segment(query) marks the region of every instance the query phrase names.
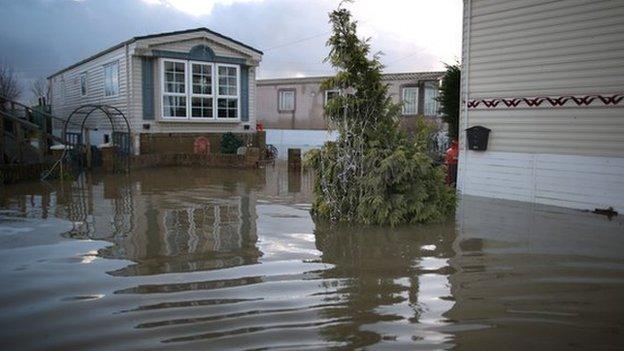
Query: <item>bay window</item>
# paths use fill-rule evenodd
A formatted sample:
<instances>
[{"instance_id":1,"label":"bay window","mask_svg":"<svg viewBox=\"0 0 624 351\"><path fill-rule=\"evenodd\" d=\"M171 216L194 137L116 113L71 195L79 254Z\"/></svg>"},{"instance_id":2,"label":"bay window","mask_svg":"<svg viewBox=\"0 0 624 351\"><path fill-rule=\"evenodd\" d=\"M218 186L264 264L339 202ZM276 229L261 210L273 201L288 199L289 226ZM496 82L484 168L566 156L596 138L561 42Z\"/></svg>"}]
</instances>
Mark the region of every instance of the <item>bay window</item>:
<instances>
[{"instance_id":1,"label":"bay window","mask_svg":"<svg viewBox=\"0 0 624 351\"><path fill-rule=\"evenodd\" d=\"M212 71L213 67L211 64L197 63L191 63L192 79L191 106L191 118L214 118L213 109L213 75Z\"/></svg>"},{"instance_id":2,"label":"bay window","mask_svg":"<svg viewBox=\"0 0 624 351\"><path fill-rule=\"evenodd\" d=\"M238 118L238 108L239 104L238 89L238 76L239 78L238 66L226 65L218 65L218 79L217 116L219 118Z\"/></svg>"},{"instance_id":3,"label":"bay window","mask_svg":"<svg viewBox=\"0 0 624 351\"><path fill-rule=\"evenodd\" d=\"M164 61L163 66L163 117L174 118L187 118L187 102L186 79L186 63L183 61Z\"/></svg>"},{"instance_id":4,"label":"bay window","mask_svg":"<svg viewBox=\"0 0 624 351\"><path fill-rule=\"evenodd\" d=\"M240 69L238 65L168 59L162 59L161 63L162 81L162 115L164 119L211 120L239 120L240 110Z\"/></svg>"}]
</instances>

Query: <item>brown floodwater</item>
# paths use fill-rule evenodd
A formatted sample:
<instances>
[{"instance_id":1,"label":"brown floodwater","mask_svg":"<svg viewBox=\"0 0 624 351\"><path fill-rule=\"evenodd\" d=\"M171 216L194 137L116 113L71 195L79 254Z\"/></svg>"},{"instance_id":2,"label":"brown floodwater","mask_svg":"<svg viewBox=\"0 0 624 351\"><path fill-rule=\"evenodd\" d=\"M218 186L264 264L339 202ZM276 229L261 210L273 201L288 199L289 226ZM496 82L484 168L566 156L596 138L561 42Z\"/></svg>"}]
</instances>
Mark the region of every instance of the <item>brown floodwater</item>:
<instances>
[{"instance_id":1,"label":"brown floodwater","mask_svg":"<svg viewBox=\"0 0 624 351\"><path fill-rule=\"evenodd\" d=\"M566 209L473 197L461 197L455 217L438 224L392 228L341 226L314 223L309 214L311 178L279 165L257 170L212 170L193 168L150 169L126 175L84 175L74 182L23 183L0 189L0 350L249 350L376 349L539 350L624 350L624 220Z\"/></svg>"}]
</instances>

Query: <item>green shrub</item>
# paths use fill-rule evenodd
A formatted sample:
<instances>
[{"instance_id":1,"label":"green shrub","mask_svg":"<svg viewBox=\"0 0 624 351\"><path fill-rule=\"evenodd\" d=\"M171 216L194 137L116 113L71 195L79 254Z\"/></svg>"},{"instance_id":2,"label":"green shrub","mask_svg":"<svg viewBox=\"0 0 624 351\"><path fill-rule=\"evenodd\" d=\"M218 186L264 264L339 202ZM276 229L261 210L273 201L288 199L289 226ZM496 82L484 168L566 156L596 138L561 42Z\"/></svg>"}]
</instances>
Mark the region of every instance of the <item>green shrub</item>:
<instances>
[{"instance_id":1,"label":"green shrub","mask_svg":"<svg viewBox=\"0 0 624 351\"><path fill-rule=\"evenodd\" d=\"M221 150L221 153L226 154L236 154L239 147L243 146L243 141L233 134L233 133L229 132L222 135L221 140L220 146Z\"/></svg>"},{"instance_id":2,"label":"green shrub","mask_svg":"<svg viewBox=\"0 0 624 351\"><path fill-rule=\"evenodd\" d=\"M455 203L454 191L445 185L443 169L432 165L432 160L427 154L427 137L429 132L421 119L412 139L399 129L400 105L392 102L388 92L388 86L381 81L382 65L377 54L368 59L370 46L367 40L360 40L356 34L356 25L347 9L339 8L329 15L334 31L328 42L330 53L327 59L338 71L337 75L322 83L322 89L339 89L341 93L326 104L325 113L329 127L338 131L338 139L334 142L328 142L320 149L306 153L305 166L311 169L315 175L314 196L311 212L315 217L338 222L354 222L368 224L397 224L435 221L448 215L453 211Z\"/></svg>"}]
</instances>

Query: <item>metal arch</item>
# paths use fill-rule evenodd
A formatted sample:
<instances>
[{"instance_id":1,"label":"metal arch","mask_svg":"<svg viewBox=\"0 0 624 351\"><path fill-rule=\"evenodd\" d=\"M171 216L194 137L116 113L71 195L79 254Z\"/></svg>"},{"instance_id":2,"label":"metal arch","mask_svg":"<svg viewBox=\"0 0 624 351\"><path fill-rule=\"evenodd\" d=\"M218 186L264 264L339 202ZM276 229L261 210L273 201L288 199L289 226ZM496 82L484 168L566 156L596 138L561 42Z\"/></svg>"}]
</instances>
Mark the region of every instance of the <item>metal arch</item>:
<instances>
[{"instance_id":1,"label":"metal arch","mask_svg":"<svg viewBox=\"0 0 624 351\"><path fill-rule=\"evenodd\" d=\"M72 146L73 161L78 165L82 165L84 154L89 152L85 149L91 146L85 144L84 134L89 132L90 128L85 127L88 119L92 116L94 112L100 112L105 115L110 124L112 131L111 135L113 143L118 145L117 153L123 168L127 169L128 163L128 157L132 152L132 145L130 139L131 130L128 120L123 112L117 108L113 106L101 104L86 104L78 107L70 113L64 124L62 134L62 138L66 145ZM76 133L69 133L69 128L70 124L80 128ZM105 119L98 115L99 119ZM74 134L71 137L67 134Z\"/></svg>"},{"instance_id":2,"label":"metal arch","mask_svg":"<svg viewBox=\"0 0 624 351\"><path fill-rule=\"evenodd\" d=\"M86 104L88 105L82 105L72 111L69 116L65 121L63 129L63 136L64 140L67 132L68 126L72 121L72 119L79 113L84 114L80 123L81 128L80 133L82 134L86 122L92 113L96 111L101 111L108 119L112 128L113 133L116 132L121 132L130 133L130 128L129 123L123 112L114 106L106 105ZM115 122L111 116L110 110L115 111L115 116L118 116L122 118L123 125L126 127L126 131L117 130Z\"/></svg>"}]
</instances>

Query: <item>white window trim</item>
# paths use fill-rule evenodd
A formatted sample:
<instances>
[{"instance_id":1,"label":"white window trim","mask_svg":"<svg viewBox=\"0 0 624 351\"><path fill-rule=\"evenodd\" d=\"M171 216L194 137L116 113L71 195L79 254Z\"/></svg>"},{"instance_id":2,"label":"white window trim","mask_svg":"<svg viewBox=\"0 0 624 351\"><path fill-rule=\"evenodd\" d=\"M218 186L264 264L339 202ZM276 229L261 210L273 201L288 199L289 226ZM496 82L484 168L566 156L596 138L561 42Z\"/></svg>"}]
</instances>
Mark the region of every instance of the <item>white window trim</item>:
<instances>
[{"instance_id":1,"label":"white window trim","mask_svg":"<svg viewBox=\"0 0 624 351\"><path fill-rule=\"evenodd\" d=\"M216 90L215 99L213 103L215 110L215 116L216 120L223 121L240 121L241 105L241 81L240 66L233 64L226 64L216 63L216 81L217 85L215 86ZM220 95L219 92L218 82L219 82L218 75L219 67L232 67L236 69L237 81L237 95ZM218 117L218 98L236 98L238 102L237 105L237 118Z\"/></svg>"},{"instance_id":2,"label":"white window trim","mask_svg":"<svg viewBox=\"0 0 624 351\"><path fill-rule=\"evenodd\" d=\"M88 84L88 76L87 72L81 72L79 76L80 91L81 97L88 96L89 91ZM82 90L82 80L84 76L85 86L85 90L83 94Z\"/></svg>"},{"instance_id":3,"label":"white window trim","mask_svg":"<svg viewBox=\"0 0 624 351\"><path fill-rule=\"evenodd\" d=\"M160 79L161 83L160 98L161 115L163 119L170 120L183 120L188 119L189 113L190 115L189 108L190 105L189 100L189 93L188 95L189 88L188 84L189 80L188 69L188 62L184 60L174 59L160 59ZM165 92L165 62L174 62L183 63L185 66L185 75L184 79L185 85L185 93L177 93ZM176 116L169 116L165 115L165 110L164 97L167 96L171 96L186 97L186 116L182 117Z\"/></svg>"},{"instance_id":4,"label":"white window trim","mask_svg":"<svg viewBox=\"0 0 624 351\"><path fill-rule=\"evenodd\" d=\"M296 109L296 89L292 88L287 88L283 89L279 89L278 92L278 112L294 112ZM282 109L282 94L284 94L285 93L292 93L292 108L288 109Z\"/></svg>"},{"instance_id":5,"label":"white window trim","mask_svg":"<svg viewBox=\"0 0 624 351\"><path fill-rule=\"evenodd\" d=\"M419 89L419 87L417 86L406 86L401 88L401 100L403 104L402 107L402 115L407 116L414 116L418 114ZM405 100L406 102L405 93L408 89L414 89L416 93L415 96L415 112L413 113L407 113L406 111L406 107Z\"/></svg>"},{"instance_id":6,"label":"white window trim","mask_svg":"<svg viewBox=\"0 0 624 351\"><path fill-rule=\"evenodd\" d=\"M160 94L160 108L161 120L166 121L171 121L218 122L222 123L231 122L237 123L241 121L241 107L242 103L241 90L241 69L239 65L233 64L226 64L202 61L163 58L159 60ZM185 64L185 93L166 93L164 88L165 86L165 62L177 62ZM192 73L191 71L193 63L197 64L212 65L212 96L192 93ZM218 71L220 66L227 67L232 67L236 69L237 81L237 95L220 95L218 88ZM170 116L166 116L163 102L165 96L175 96L186 97L186 117ZM213 118L197 117L192 117L192 105L191 101L193 96L200 97L212 97L213 101ZM233 98L237 99L237 118L218 117L218 98Z\"/></svg>"},{"instance_id":7,"label":"white window trim","mask_svg":"<svg viewBox=\"0 0 624 351\"><path fill-rule=\"evenodd\" d=\"M340 91L337 89L332 89L328 90L325 90L324 95L324 106L326 106L328 102L328 94L333 92L339 94L340 94Z\"/></svg>"},{"instance_id":8,"label":"white window trim","mask_svg":"<svg viewBox=\"0 0 624 351\"><path fill-rule=\"evenodd\" d=\"M119 64L119 60L114 60L103 65L103 75L104 79L103 90L103 94L105 98L111 98L118 97L120 93L120 85ZM112 95L107 95L106 92L106 66L116 65L117 69L117 93Z\"/></svg>"},{"instance_id":9,"label":"white window trim","mask_svg":"<svg viewBox=\"0 0 624 351\"><path fill-rule=\"evenodd\" d=\"M188 83L187 83L189 95L187 98L187 114L188 118L192 120L207 121L211 121L216 119L216 98L215 100L216 92L215 79L216 75L215 70L216 64L211 62L195 61L188 61L187 69L188 75ZM193 93L193 79L192 66L193 64L200 65L207 65L211 67L211 90L212 94L208 95L204 94L197 94ZM212 113L212 117L193 117L192 112L192 97L210 98L213 100ZM163 80L164 82L164 75Z\"/></svg>"}]
</instances>

